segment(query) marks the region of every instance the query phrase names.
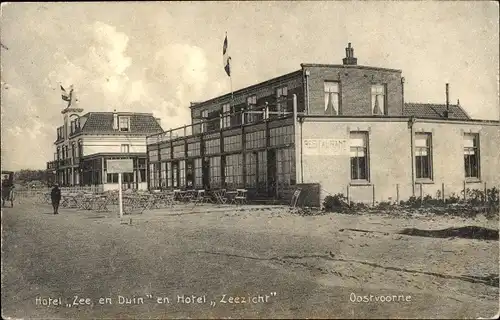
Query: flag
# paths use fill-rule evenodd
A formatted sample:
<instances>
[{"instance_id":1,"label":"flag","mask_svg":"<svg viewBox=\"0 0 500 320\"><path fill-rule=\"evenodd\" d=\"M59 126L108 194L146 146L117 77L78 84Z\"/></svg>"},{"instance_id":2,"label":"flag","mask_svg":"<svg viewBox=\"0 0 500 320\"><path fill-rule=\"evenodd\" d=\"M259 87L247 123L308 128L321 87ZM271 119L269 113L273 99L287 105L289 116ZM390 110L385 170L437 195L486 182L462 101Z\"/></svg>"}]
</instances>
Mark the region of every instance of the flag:
<instances>
[{"instance_id":1,"label":"flag","mask_svg":"<svg viewBox=\"0 0 500 320\"><path fill-rule=\"evenodd\" d=\"M224 68L226 72L229 77L231 76L230 71L230 62L231 58L228 53L228 45L227 34L226 36L223 45L223 60Z\"/></svg>"},{"instance_id":2,"label":"flag","mask_svg":"<svg viewBox=\"0 0 500 320\"><path fill-rule=\"evenodd\" d=\"M66 92L65 88L61 85L60 86L62 92L61 95L63 100L66 101L70 101L70 95Z\"/></svg>"}]
</instances>

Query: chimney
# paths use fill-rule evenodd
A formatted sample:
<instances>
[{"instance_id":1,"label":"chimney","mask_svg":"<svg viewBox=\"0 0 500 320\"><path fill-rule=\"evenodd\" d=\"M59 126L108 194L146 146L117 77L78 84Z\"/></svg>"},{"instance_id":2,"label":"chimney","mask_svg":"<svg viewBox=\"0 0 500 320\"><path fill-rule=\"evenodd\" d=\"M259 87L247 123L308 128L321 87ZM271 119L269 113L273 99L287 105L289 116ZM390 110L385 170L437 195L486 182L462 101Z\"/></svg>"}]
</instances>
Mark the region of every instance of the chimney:
<instances>
[{"instance_id":1,"label":"chimney","mask_svg":"<svg viewBox=\"0 0 500 320\"><path fill-rule=\"evenodd\" d=\"M348 43L348 47L344 50L346 50L346 56L347 57L343 58L343 64L346 65L357 65L357 58L354 57L354 50L351 46L351 43Z\"/></svg>"},{"instance_id":2,"label":"chimney","mask_svg":"<svg viewBox=\"0 0 500 320\"><path fill-rule=\"evenodd\" d=\"M113 113L113 128L114 130L118 130L118 113L117 115L116 110L114 110Z\"/></svg>"},{"instance_id":3,"label":"chimney","mask_svg":"<svg viewBox=\"0 0 500 320\"><path fill-rule=\"evenodd\" d=\"M450 84L446 83L446 110L444 114L445 118L449 118L449 85Z\"/></svg>"}]
</instances>

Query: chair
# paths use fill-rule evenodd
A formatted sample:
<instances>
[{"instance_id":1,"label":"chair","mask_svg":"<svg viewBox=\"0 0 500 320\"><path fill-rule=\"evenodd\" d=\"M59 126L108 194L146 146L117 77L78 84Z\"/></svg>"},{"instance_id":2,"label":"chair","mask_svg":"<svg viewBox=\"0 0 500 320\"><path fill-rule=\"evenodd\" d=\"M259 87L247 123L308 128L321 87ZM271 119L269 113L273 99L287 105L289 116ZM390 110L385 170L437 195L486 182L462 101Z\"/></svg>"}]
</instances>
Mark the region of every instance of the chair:
<instances>
[{"instance_id":1,"label":"chair","mask_svg":"<svg viewBox=\"0 0 500 320\"><path fill-rule=\"evenodd\" d=\"M213 193L216 203L221 204L225 204L227 201L226 194L226 190L224 189L220 189L222 190L217 190L213 191Z\"/></svg>"},{"instance_id":2,"label":"chair","mask_svg":"<svg viewBox=\"0 0 500 320\"><path fill-rule=\"evenodd\" d=\"M191 202L196 206L197 203L203 203L204 197L205 199L205 190L198 190L195 196L192 197Z\"/></svg>"},{"instance_id":3,"label":"chair","mask_svg":"<svg viewBox=\"0 0 500 320\"><path fill-rule=\"evenodd\" d=\"M245 189L237 189L236 192L237 192L235 197L234 198L234 202L237 204L246 204L247 200L247 190Z\"/></svg>"}]
</instances>

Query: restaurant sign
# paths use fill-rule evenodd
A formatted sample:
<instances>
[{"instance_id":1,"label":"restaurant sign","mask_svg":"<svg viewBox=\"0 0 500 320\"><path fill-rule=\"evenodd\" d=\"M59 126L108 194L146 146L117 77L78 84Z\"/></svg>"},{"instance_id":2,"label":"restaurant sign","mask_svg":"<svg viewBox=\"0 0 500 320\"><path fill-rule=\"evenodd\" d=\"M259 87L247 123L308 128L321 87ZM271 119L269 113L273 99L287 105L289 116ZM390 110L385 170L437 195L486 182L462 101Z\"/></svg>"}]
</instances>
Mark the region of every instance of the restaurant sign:
<instances>
[{"instance_id":1,"label":"restaurant sign","mask_svg":"<svg viewBox=\"0 0 500 320\"><path fill-rule=\"evenodd\" d=\"M304 155L315 155L326 156L331 155L335 156L342 155L349 155L349 148L347 139L303 139L303 151Z\"/></svg>"}]
</instances>

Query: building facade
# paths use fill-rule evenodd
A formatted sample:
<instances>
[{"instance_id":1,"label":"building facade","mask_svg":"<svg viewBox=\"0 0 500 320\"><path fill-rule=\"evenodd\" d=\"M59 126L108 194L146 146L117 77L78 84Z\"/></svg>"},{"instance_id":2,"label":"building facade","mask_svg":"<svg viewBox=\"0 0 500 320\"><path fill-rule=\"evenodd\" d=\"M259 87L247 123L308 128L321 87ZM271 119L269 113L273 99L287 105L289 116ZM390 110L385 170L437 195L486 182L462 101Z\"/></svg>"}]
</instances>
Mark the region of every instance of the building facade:
<instances>
[{"instance_id":1,"label":"building facade","mask_svg":"<svg viewBox=\"0 0 500 320\"><path fill-rule=\"evenodd\" d=\"M105 190L118 189L118 174L108 174L106 168L107 160L114 159L133 159L134 173L123 173L123 188L146 189L147 185L146 169L147 165L146 148L146 136L163 131L159 119L154 118L153 114L143 113L113 112L90 112L82 115L83 109L75 108L68 108L62 111L64 119L63 126L57 128L57 137L54 143L56 148L54 155L54 160L47 163L47 170L54 172L56 181L62 186L100 186Z\"/></svg>"},{"instance_id":2,"label":"building facade","mask_svg":"<svg viewBox=\"0 0 500 320\"><path fill-rule=\"evenodd\" d=\"M500 127L498 121L472 120L459 104L450 104L446 93L446 103L440 104L406 103L404 99L404 80L401 70L363 66L359 66L349 43L342 65L302 64L300 70L200 103L191 103L192 124L148 137L148 188L192 188L217 189L246 188L253 197L284 198L289 190L298 184L317 183L321 185L321 199L330 194L345 193L354 201L375 202L403 199L422 193L435 195L436 191L445 189L445 194L458 193L465 187L475 188L500 185L498 170L500 158Z\"/></svg>"}]
</instances>

